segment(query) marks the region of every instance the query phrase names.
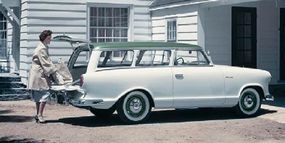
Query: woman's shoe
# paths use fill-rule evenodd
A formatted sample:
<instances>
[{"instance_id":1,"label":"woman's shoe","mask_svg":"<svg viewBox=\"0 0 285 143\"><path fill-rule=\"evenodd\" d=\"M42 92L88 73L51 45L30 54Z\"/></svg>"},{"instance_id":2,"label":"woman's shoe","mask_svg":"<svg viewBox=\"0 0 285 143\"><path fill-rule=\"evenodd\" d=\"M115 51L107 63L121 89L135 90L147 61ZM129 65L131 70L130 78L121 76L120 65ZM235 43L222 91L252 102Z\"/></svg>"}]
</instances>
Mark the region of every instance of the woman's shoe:
<instances>
[{"instance_id":1,"label":"woman's shoe","mask_svg":"<svg viewBox=\"0 0 285 143\"><path fill-rule=\"evenodd\" d=\"M39 122L38 115L37 115L35 116L34 117L34 118L37 124Z\"/></svg>"},{"instance_id":2,"label":"woman's shoe","mask_svg":"<svg viewBox=\"0 0 285 143\"><path fill-rule=\"evenodd\" d=\"M45 123L45 121L43 117L44 116L38 116L38 122L41 123Z\"/></svg>"}]
</instances>

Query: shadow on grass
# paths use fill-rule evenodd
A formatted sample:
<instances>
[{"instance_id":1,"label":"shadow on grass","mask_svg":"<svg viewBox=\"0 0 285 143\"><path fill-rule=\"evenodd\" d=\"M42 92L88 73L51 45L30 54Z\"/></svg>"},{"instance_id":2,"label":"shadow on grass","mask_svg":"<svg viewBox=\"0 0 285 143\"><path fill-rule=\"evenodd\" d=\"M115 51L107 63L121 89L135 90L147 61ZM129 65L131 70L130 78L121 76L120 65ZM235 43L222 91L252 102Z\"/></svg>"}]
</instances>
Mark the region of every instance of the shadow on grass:
<instances>
[{"instance_id":1,"label":"shadow on grass","mask_svg":"<svg viewBox=\"0 0 285 143\"><path fill-rule=\"evenodd\" d=\"M154 111L152 112L150 118L145 122L141 124L152 124L171 123L192 122L199 121L203 121L224 120L228 120L243 119L239 117L238 117L235 112L234 113L232 109L196 109L192 110L172 110ZM96 118L96 116L86 116L76 117L62 118L58 120L48 120L47 123L62 123L80 126L89 127L113 126L120 125L126 125L126 124L122 122L117 114L113 114L109 119L104 119ZM262 109L258 116L260 115L267 114L275 113L276 111L272 110Z\"/></svg>"},{"instance_id":2,"label":"shadow on grass","mask_svg":"<svg viewBox=\"0 0 285 143\"><path fill-rule=\"evenodd\" d=\"M13 136L8 136L4 137L0 137L0 142L3 143L41 143L45 141L38 141L30 138L20 139L17 138Z\"/></svg>"}]
</instances>

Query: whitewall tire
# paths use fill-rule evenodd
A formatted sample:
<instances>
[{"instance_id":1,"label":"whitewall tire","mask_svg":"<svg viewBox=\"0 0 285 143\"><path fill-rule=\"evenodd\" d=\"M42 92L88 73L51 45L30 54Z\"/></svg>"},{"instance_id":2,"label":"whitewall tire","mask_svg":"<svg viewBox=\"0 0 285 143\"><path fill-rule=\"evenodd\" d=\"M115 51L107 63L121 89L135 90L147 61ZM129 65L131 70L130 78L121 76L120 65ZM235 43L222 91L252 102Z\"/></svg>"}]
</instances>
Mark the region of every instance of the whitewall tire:
<instances>
[{"instance_id":1,"label":"whitewall tire","mask_svg":"<svg viewBox=\"0 0 285 143\"><path fill-rule=\"evenodd\" d=\"M242 116L248 117L255 116L258 112L260 110L261 102L260 96L256 89L252 88L247 88L242 91L240 96L239 98L239 102L237 106L236 107L238 114Z\"/></svg>"},{"instance_id":2,"label":"whitewall tire","mask_svg":"<svg viewBox=\"0 0 285 143\"><path fill-rule=\"evenodd\" d=\"M149 116L151 111L151 107L150 102L146 94L142 92L138 91L133 91L135 92L131 92L121 100L120 100L117 111L120 118L124 121L128 123L138 123L146 120Z\"/></svg>"}]
</instances>

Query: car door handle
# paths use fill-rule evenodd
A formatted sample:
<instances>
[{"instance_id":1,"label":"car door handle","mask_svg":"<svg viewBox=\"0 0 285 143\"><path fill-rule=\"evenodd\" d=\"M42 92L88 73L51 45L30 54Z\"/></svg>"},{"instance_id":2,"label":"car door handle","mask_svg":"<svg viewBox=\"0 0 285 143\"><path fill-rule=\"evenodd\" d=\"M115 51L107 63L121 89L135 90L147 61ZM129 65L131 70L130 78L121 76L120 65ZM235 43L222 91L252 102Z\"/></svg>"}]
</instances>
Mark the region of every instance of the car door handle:
<instances>
[{"instance_id":1,"label":"car door handle","mask_svg":"<svg viewBox=\"0 0 285 143\"><path fill-rule=\"evenodd\" d=\"M182 74L175 74L175 78L178 79L183 79L184 77L184 75Z\"/></svg>"},{"instance_id":2,"label":"car door handle","mask_svg":"<svg viewBox=\"0 0 285 143\"><path fill-rule=\"evenodd\" d=\"M232 79L233 79L233 76L225 76L225 78Z\"/></svg>"}]
</instances>

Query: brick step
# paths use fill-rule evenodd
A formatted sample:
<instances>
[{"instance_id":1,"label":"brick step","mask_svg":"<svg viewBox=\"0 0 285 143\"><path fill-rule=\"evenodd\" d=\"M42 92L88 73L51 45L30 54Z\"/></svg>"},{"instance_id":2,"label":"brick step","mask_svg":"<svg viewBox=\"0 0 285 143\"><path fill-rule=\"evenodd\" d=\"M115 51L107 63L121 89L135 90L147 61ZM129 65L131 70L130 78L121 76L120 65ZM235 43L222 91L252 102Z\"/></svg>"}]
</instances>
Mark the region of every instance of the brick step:
<instances>
[{"instance_id":1,"label":"brick step","mask_svg":"<svg viewBox=\"0 0 285 143\"><path fill-rule=\"evenodd\" d=\"M21 77L19 76L0 76L0 82L21 82Z\"/></svg>"}]
</instances>

